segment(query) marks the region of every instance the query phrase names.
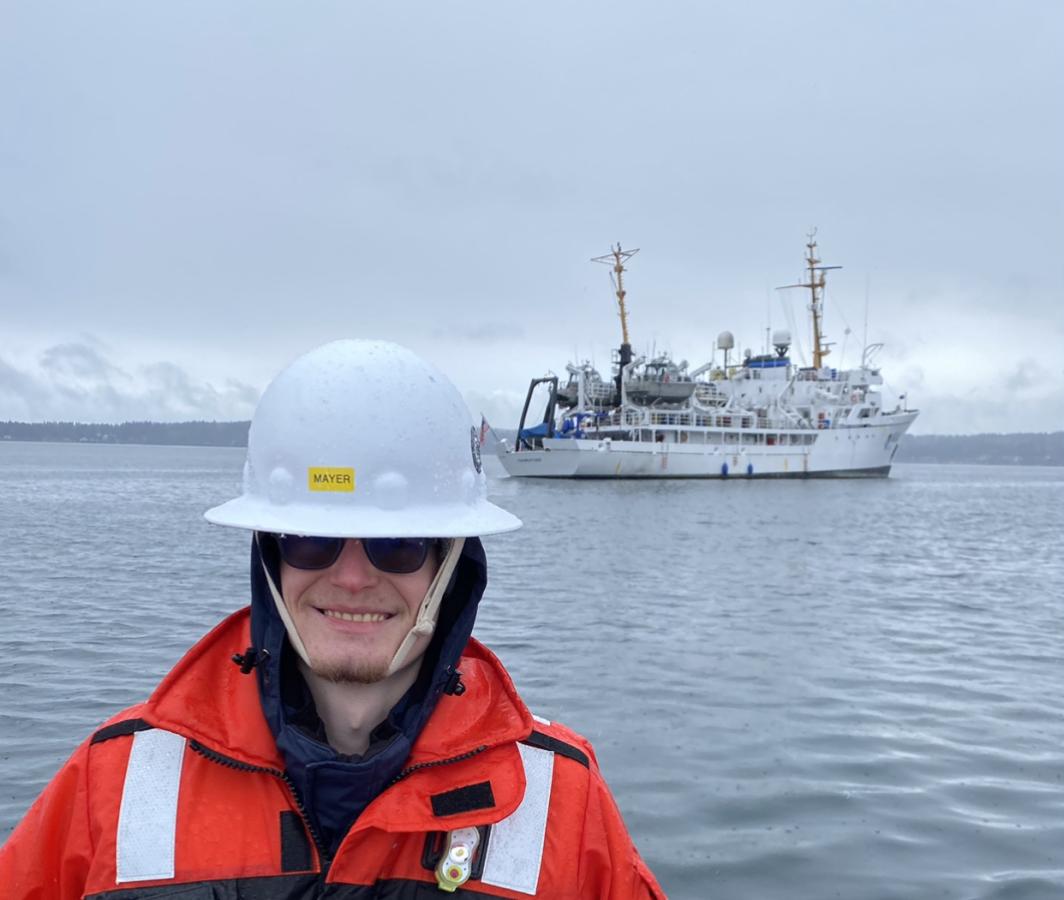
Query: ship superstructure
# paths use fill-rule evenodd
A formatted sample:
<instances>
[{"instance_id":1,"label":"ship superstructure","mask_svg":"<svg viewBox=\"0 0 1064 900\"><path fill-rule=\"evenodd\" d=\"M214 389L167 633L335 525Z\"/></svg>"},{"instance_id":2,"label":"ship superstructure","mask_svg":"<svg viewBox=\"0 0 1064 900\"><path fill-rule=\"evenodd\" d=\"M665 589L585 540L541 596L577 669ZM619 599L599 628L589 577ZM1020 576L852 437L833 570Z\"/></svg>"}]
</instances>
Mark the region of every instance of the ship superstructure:
<instances>
[{"instance_id":1,"label":"ship superstructure","mask_svg":"<svg viewBox=\"0 0 1064 900\"><path fill-rule=\"evenodd\" d=\"M887 476L901 437L919 413L900 404L885 410L881 388L884 380L874 358L883 345L866 346L856 369L835 369L824 363L831 350L823 335L823 301L826 271L840 267L820 265L814 231L806 243L806 282L785 286L808 289L813 344L812 366L801 366L791 361L791 335L783 329L772 333L772 351L731 361L736 342L729 331L719 333L711 361L689 371L687 361L674 362L666 353L647 358L634 355L628 332L624 263L638 251L623 251L619 244L594 262L610 262L622 329L622 343L613 356L611 378L604 378L590 363L568 364L565 382L552 373L531 381L513 447L503 442L498 454L507 472L512 476L590 478L849 477Z\"/></svg>"}]
</instances>

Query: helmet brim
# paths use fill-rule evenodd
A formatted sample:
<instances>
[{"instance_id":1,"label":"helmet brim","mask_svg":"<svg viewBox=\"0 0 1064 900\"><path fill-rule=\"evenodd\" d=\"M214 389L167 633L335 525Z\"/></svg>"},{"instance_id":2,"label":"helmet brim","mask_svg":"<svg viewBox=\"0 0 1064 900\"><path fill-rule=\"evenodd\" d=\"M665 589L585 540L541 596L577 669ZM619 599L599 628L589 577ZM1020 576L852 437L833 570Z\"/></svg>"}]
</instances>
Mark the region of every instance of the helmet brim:
<instances>
[{"instance_id":1,"label":"helmet brim","mask_svg":"<svg viewBox=\"0 0 1064 900\"><path fill-rule=\"evenodd\" d=\"M435 537L442 538L475 537L508 532L521 528L521 520L487 500L481 500L474 504L450 504L419 508L407 506L400 510L364 509L357 512L342 508L324 508L310 504L290 503L280 506L243 495L204 512L204 519L214 524L256 531L347 538L398 537Z\"/></svg>"}]
</instances>

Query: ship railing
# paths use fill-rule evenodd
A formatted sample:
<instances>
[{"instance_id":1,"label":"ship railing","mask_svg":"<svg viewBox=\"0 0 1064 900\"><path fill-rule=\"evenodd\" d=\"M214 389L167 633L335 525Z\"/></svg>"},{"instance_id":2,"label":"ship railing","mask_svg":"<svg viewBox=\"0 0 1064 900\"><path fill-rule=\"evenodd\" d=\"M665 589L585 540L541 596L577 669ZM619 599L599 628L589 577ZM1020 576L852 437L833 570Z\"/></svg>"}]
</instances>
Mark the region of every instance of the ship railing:
<instances>
[{"instance_id":1,"label":"ship railing","mask_svg":"<svg viewBox=\"0 0 1064 900\"><path fill-rule=\"evenodd\" d=\"M590 427L600 429L621 426L623 419L621 410L612 410L609 414L602 416L597 415Z\"/></svg>"},{"instance_id":2,"label":"ship railing","mask_svg":"<svg viewBox=\"0 0 1064 900\"><path fill-rule=\"evenodd\" d=\"M611 411L608 415L596 417L592 427L599 429L612 427L687 428L706 428L726 430L766 430L774 428L801 429L815 427L809 421L782 406L775 407L771 415L768 410L748 410L724 407L716 413L696 408L664 410L627 406ZM831 411L833 419L839 419L847 410L839 406L837 397L825 405Z\"/></svg>"},{"instance_id":3,"label":"ship railing","mask_svg":"<svg viewBox=\"0 0 1064 900\"><path fill-rule=\"evenodd\" d=\"M652 427L699 427L731 430L740 429L768 428L773 427L770 419L766 416L760 416L747 412L721 413L717 414L687 411L654 411L643 422ZM640 424L638 420L626 416L625 421L626 426Z\"/></svg>"},{"instance_id":4,"label":"ship railing","mask_svg":"<svg viewBox=\"0 0 1064 900\"><path fill-rule=\"evenodd\" d=\"M667 425L671 426L690 425L690 417L688 413L670 412L654 412L650 414L650 425Z\"/></svg>"},{"instance_id":5,"label":"ship railing","mask_svg":"<svg viewBox=\"0 0 1064 900\"><path fill-rule=\"evenodd\" d=\"M818 422L811 422L784 408L777 408L774 415L762 415L751 411L735 410L725 413L714 414L695 410L648 410L635 407L612 410L607 416L596 416L593 422L588 421L587 432L590 437L596 430L614 428L705 428L735 433L748 430L791 429L813 429L823 426ZM848 411L838 407L830 407L825 410L825 418L830 415L832 421L841 421Z\"/></svg>"}]
</instances>

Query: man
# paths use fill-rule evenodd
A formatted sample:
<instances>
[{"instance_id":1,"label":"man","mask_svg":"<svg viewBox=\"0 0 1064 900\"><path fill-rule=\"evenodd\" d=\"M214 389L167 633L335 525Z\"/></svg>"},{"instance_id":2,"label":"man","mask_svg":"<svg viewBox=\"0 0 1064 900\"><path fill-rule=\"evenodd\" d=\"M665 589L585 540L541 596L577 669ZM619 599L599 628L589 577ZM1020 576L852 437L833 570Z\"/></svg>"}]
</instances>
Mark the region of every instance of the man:
<instances>
[{"instance_id":1,"label":"man","mask_svg":"<svg viewBox=\"0 0 1064 900\"><path fill-rule=\"evenodd\" d=\"M207 512L209 522L251 530L251 605L222 622L190 651L145 702L112 718L74 753L0 851L0 892L11 900L226 898L246 900L416 898L428 896L650 898L664 896L633 846L587 742L563 726L531 716L498 660L470 636L487 575L480 536L516 529L520 520L487 501L476 432L459 394L443 375L405 348L377 342L337 341L299 358L268 386L252 419L241 496Z\"/></svg>"}]
</instances>

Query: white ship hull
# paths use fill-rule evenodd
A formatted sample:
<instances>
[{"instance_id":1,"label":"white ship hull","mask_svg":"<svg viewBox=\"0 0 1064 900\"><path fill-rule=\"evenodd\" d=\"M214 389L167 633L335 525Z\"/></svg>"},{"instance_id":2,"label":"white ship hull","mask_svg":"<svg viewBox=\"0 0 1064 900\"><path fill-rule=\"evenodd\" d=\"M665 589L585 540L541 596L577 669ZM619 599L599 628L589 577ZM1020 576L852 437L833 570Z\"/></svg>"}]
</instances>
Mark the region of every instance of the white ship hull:
<instances>
[{"instance_id":1,"label":"white ship hull","mask_svg":"<svg viewBox=\"0 0 1064 900\"><path fill-rule=\"evenodd\" d=\"M815 230L806 244L807 281L791 286L809 289L813 344L812 365L798 365L790 360L790 331L776 330L760 355L746 349L740 363L729 363L729 352L736 347L731 332L720 333L710 361L688 372L688 361L674 362L667 353L648 360L633 354L625 319L624 262L638 251L623 251L619 245L594 261L612 264L622 324L622 342L612 359L612 378L604 379L589 361L565 366L570 378L563 387L554 373L531 379L513 446L498 445L500 463L511 476L551 478L742 478L887 477L901 438L918 414L899 395L892 411L884 406L883 377L874 360L882 344L865 344L858 367L843 369L824 364L831 351L821 331L826 269L816 256ZM723 350L723 364L715 362L716 350Z\"/></svg>"},{"instance_id":2,"label":"white ship hull","mask_svg":"<svg viewBox=\"0 0 1064 900\"><path fill-rule=\"evenodd\" d=\"M696 432L686 434L688 441L674 442L549 438L542 440L542 449L500 450L499 458L508 475L522 477L569 478L712 478L886 477L901 437L918 414L914 411L879 415L874 424L834 427L829 429L761 432L750 428L726 437L726 442L698 443ZM765 440L771 433L773 444Z\"/></svg>"}]
</instances>

